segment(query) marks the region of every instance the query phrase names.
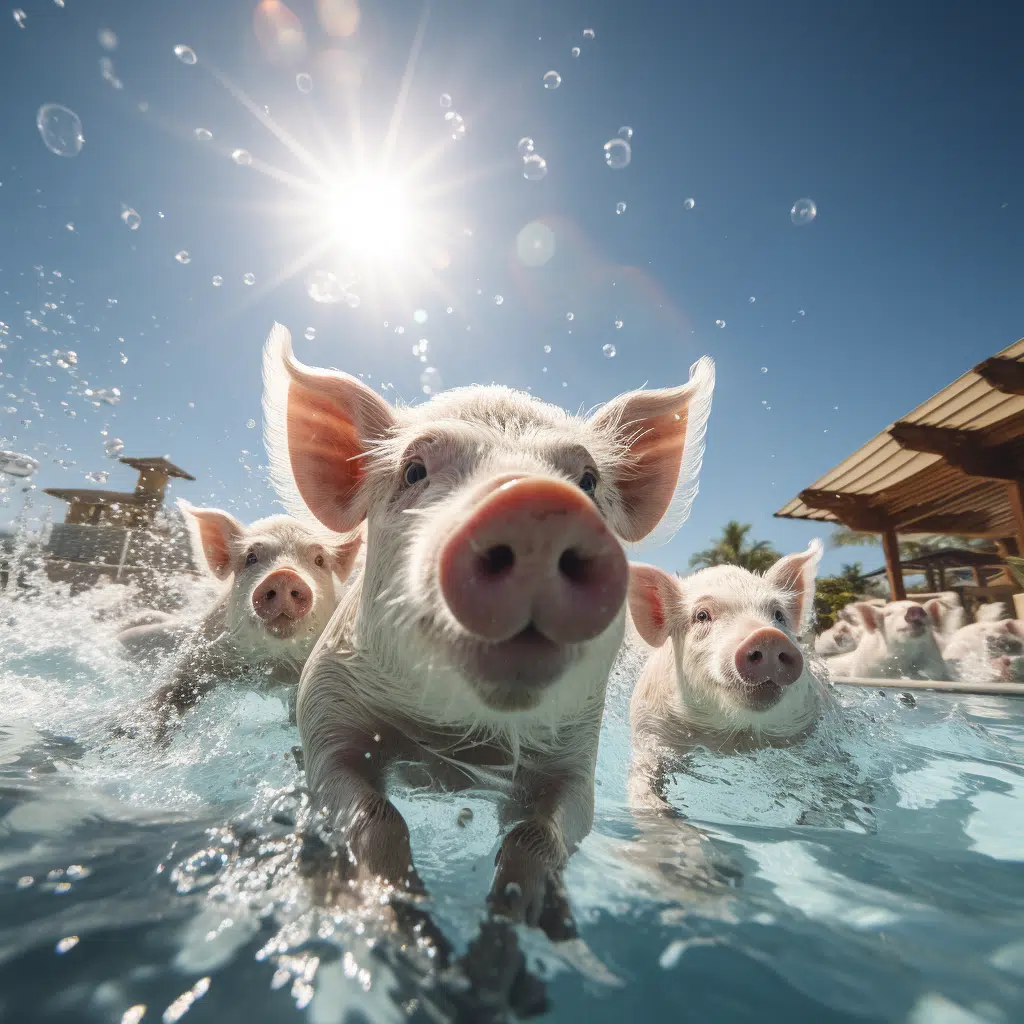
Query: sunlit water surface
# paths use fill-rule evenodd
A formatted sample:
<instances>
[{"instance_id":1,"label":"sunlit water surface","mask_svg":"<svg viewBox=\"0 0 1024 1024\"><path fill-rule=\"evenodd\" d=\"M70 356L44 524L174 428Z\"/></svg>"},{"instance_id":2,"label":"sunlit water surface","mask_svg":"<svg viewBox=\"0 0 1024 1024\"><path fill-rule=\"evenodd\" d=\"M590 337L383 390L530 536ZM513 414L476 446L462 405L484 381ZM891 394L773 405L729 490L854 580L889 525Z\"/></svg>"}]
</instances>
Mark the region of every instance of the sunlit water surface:
<instances>
[{"instance_id":1,"label":"sunlit water surface","mask_svg":"<svg viewBox=\"0 0 1024 1024\"><path fill-rule=\"evenodd\" d=\"M571 862L566 879L580 925L580 941L554 945L536 931L520 934L531 971L546 982L550 1020L883 1020L950 1023L1024 1020L1024 705L1011 699L917 694L915 706L890 691L842 690L839 709L800 747L729 756L700 752L672 780L671 798L706 835L720 869L710 872L682 824L639 838L624 801L628 748L628 695L636 667L624 663L614 681L599 754L596 827ZM224 685L189 715L168 749L110 735L110 722L154 687L167 665L131 666L111 642L125 594L121 588L99 589L75 598L47 587L32 600L0 593L0 1016L10 1021L313 1021L425 1019L416 968L379 956L381 927L373 912L316 910L297 864L294 821L301 799L288 792L303 781L291 751L299 739L280 696ZM486 796L399 794L434 919L461 952L478 928L497 844L496 809ZM468 826L456 824L463 807L474 810Z\"/></svg>"}]
</instances>

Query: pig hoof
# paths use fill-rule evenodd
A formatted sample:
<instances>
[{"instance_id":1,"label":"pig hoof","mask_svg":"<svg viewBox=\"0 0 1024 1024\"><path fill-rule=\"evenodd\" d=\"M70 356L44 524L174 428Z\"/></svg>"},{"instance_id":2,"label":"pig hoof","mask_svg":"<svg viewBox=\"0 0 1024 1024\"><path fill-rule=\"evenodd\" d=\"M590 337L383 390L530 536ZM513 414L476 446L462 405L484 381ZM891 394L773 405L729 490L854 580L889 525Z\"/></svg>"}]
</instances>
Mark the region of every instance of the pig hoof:
<instances>
[{"instance_id":1,"label":"pig hoof","mask_svg":"<svg viewBox=\"0 0 1024 1024\"><path fill-rule=\"evenodd\" d=\"M506 1007L518 1017L523 1019L535 1016L545 1011L548 1006L544 983L528 972L524 955L519 948L516 933L506 922L492 920L481 923L480 934L471 942L459 964L476 1002L500 1010Z\"/></svg>"},{"instance_id":2,"label":"pig hoof","mask_svg":"<svg viewBox=\"0 0 1024 1024\"><path fill-rule=\"evenodd\" d=\"M564 888L559 880L551 875L547 881L543 905L537 922L538 926L552 942L567 941L578 938L578 929Z\"/></svg>"}]
</instances>

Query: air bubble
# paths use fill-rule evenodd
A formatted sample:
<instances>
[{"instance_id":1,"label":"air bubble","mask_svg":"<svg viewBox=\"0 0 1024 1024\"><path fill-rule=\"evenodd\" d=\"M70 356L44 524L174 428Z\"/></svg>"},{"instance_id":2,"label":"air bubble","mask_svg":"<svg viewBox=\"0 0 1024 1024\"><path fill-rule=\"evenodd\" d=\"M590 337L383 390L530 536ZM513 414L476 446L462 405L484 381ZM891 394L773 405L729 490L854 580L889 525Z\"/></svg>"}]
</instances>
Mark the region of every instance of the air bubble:
<instances>
[{"instance_id":1,"label":"air bubble","mask_svg":"<svg viewBox=\"0 0 1024 1024\"><path fill-rule=\"evenodd\" d=\"M115 89L123 89L123 84L117 76L113 61L108 57L105 56L100 58L99 63L102 78Z\"/></svg>"},{"instance_id":2,"label":"air bubble","mask_svg":"<svg viewBox=\"0 0 1024 1024\"><path fill-rule=\"evenodd\" d=\"M88 472L84 474L85 479L90 482L100 484L106 483L109 478L109 473L105 471L97 471L93 472Z\"/></svg>"},{"instance_id":3,"label":"air bubble","mask_svg":"<svg viewBox=\"0 0 1024 1024\"><path fill-rule=\"evenodd\" d=\"M13 9L13 19L19 28L24 29L27 18L25 11L21 9Z\"/></svg>"},{"instance_id":4,"label":"air bubble","mask_svg":"<svg viewBox=\"0 0 1024 1024\"><path fill-rule=\"evenodd\" d=\"M307 293L313 301L325 304L332 304L341 302L345 297L345 290L341 282L336 275L328 271L318 270L313 273L309 279L307 286Z\"/></svg>"},{"instance_id":5,"label":"air bubble","mask_svg":"<svg viewBox=\"0 0 1024 1024\"><path fill-rule=\"evenodd\" d=\"M223 277L219 274L212 277L212 282L213 287L220 287L223 282Z\"/></svg>"},{"instance_id":6,"label":"air bubble","mask_svg":"<svg viewBox=\"0 0 1024 1024\"><path fill-rule=\"evenodd\" d=\"M768 373L768 369L765 365L760 368L760 373L764 374Z\"/></svg>"},{"instance_id":7,"label":"air bubble","mask_svg":"<svg viewBox=\"0 0 1024 1024\"><path fill-rule=\"evenodd\" d=\"M249 429L254 429L256 426L256 420L253 418L249 418L246 422L246 427Z\"/></svg>"},{"instance_id":8,"label":"air bubble","mask_svg":"<svg viewBox=\"0 0 1024 1024\"><path fill-rule=\"evenodd\" d=\"M592 40L595 38L595 33L594 29L590 28L583 29L583 36L585 39Z\"/></svg>"},{"instance_id":9,"label":"air bubble","mask_svg":"<svg viewBox=\"0 0 1024 1024\"><path fill-rule=\"evenodd\" d=\"M616 347L608 342L602 348L603 355L607 358L614 358L617 353Z\"/></svg>"},{"instance_id":10,"label":"air bubble","mask_svg":"<svg viewBox=\"0 0 1024 1024\"><path fill-rule=\"evenodd\" d=\"M798 315L800 316L804 316L806 315L805 310L801 309L798 310Z\"/></svg>"},{"instance_id":11,"label":"air bubble","mask_svg":"<svg viewBox=\"0 0 1024 1024\"><path fill-rule=\"evenodd\" d=\"M120 457L124 450L124 442L119 438L110 438L104 444L104 451L107 458L114 459Z\"/></svg>"},{"instance_id":12,"label":"air bubble","mask_svg":"<svg viewBox=\"0 0 1024 1024\"><path fill-rule=\"evenodd\" d=\"M557 89L561 83L561 76L557 71L549 70L543 75L543 84L545 89L552 90Z\"/></svg>"},{"instance_id":13,"label":"air bubble","mask_svg":"<svg viewBox=\"0 0 1024 1024\"><path fill-rule=\"evenodd\" d=\"M627 141L617 138L607 141L603 147L606 165L616 170L625 168L631 161L631 147Z\"/></svg>"},{"instance_id":14,"label":"air bubble","mask_svg":"<svg viewBox=\"0 0 1024 1024\"><path fill-rule=\"evenodd\" d=\"M175 254L176 261L184 265L190 263L190 256L187 250L181 250Z\"/></svg>"},{"instance_id":15,"label":"air bubble","mask_svg":"<svg viewBox=\"0 0 1024 1024\"><path fill-rule=\"evenodd\" d=\"M243 283L248 286L251 286L255 284L255 274L250 272L243 275Z\"/></svg>"},{"instance_id":16,"label":"air bubble","mask_svg":"<svg viewBox=\"0 0 1024 1024\"><path fill-rule=\"evenodd\" d=\"M748 299L748 303L753 304L757 301L755 296L750 296Z\"/></svg>"},{"instance_id":17,"label":"air bubble","mask_svg":"<svg viewBox=\"0 0 1024 1024\"><path fill-rule=\"evenodd\" d=\"M97 37L99 44L105 49L109 51L115 50L118 44L118 38L116 34L113 30L108 28L99 30Z\"/></svg>"},{"instance_id":18,"label":"air bubble","mask_svg":"<svg viewBox=\"0 0 1024 1024\"><path fill-rule=\"evenodd\" d=\"M428 313L422 309L418 309L414 311L412 318L416 324L424 324L428 319Z\"/></svg>"},{"instance_id":19,"label":"air bubble","mask_svg":"<svg viewBox=\"0 0 1024 1024\"><path fill-rule=\"evenodd\" d=\"M494 301L495 305L499 306L503 304L504 300L503 296L497 293L494 297Z\"/></svg>"},{"instance_id":20,"label":"air bubble","mask_svg":"<svg viewBox=\"0 0 1024 1024\"><path fill-rule=\"evenodd\" d=\"M179 44L174 47L174 55L183 63L187 65L193 65L197 63L197 57L194 51L189 47L183 44Z\"/></svg>"},{"instance_id":21,"label":"air bubble","mask_svg":"<svg viewBox=\"0 0 1024 1024\"><path fill-rule=\"evenodd\" d=\"M683 205L684 210L689 211L693 209L695 205L695 200L691 197L689 197L684 200Z\"/></svg>"},{"instance_id":22,"label":"air bubble","mask_svg":"<svg viewBox=\"0 0 1024 1024\"><path fill-rule=\"evenodd\" d=\"M439 371L434 367L428 367L420 374L420 383L423 394L428 395L436 394L443 386Z\"/></svg>"},{"instance_id":23,"label":"air bubble","mask_svg":"<svg viewBox=\"0 0 1024 1024\"><path fill-rule=\"evenodd\" d=\"M566 315L566 319L570 322L574 320L574 313L572 312L567 312Z\"/></svg>"},{"instance_id":24,"label":"air bubble","mask_svg":"<svg viewBox=\"0 0 1024 1024\"><path fill-rule=\"evenodd\" d=\"M296 75L296 88L302 93L307 94L311 92L313 88L313 82L312 77L307 73L301 72Z\"/></svg>"},{"instance_id":25,"label":"air bubble","mask_svg":"<svg viewBox=\"0 0 1024 1024\"><path fill-rule=\"evenodd\" d=\"M573 46L571 49L571 56L574 58L579 58L581 51L579 46Z\"/></svg>"},{"instance_id":26,"label":"air bubble","mask_svg":"<svg viewBox=\"0 0 1024 1024\"><path fill-rule=\"evenodd\" d=\"M625 202L620 201L616 204L615 208L616 214L621 215L626 211L627 207Z\"/></svg>"},{"instance_id":27,"label":"air bubble","mask_svg":"<svg viewBox=\"0 0 1024 1024\"><path fill-rule=\"evenodd\" d=\"M802 226L808 224L814 220L817 214L816 202L808 198L803 198L797 200L791 209L790 215L793 223L798 226Z\"/></svg>"},{"instance_id":28,"label":"air bubble","mask_svg":"<svg viewBox=\"0 0 1024 1024\"><path fill-rule=\"evenodd\" d=\"M314 340L316 336L316 329L312 327L307 327L304 333L304 338L310 341Z\"/></svg>"},{"instance_id":29,"label":"air bubble","mask_svg":"<svg viewBox=\"0 0 1024 1024\"><path fill-rule=\"evenodd\" d=\"M135 231L140 227L141 221L141 216L133 208L125 207L120 215L122 220L130 230Z\"/></svg>"},{"instance_id":30,"label":"air bubble","mask_svg":"<svg viewBox=\"0 0 1024 1024\"><path fill-rule=\"evenodd\" d=\"M81 122L77 115L67 107L52 103L41 106L37 113L36 124L41 137L48 149L56 155L68 158L74 157L80 152L85 141Z\"/></svg>"},{"instance_id":31,"label":"air bubble","mask_svg":"<svg viewBox=\"0 0 1024 1024\"><path fill-rule=\"evenodd\" d=\"M465 137L466 129L464 118L459 114L450 110L445 116L452 138L456 141L460 141Z\"/></svg>"},{"instance_id":32,"label":"air bubble","mask_svg":"<svg viewBox=\"0 0 1024 1024\"><path fill-rule=\"evenodd\" d=\"M212 140L213 136L212 132L205 128L196 128L194 133L197 140L202 141L208 141Z\"/></svg>"},{"instance_id":33,"label":"air bubble","mask_svg":"<svg viewBox=\"0 0 1024 1024\"><path fill-rule=\"evenodd\" d=\"M534 152L535 146L534 140L529 137L524 137L519 140L517 148L520 156L526 157Z\"/></svg>"},{"instance_id":34,"label":"air bubble","mask_svg":"<svg viewBox=\"0 0 1024 1024\"><path fill-rule=\"evenodd\" d=\"M445 109L450 109L452 105L452 98L450 94L446 93L442 93L440 97L440 106Z\"/></svg>"},{"instance_id":35,"label":"air bubble","mask_svg":"<svg viewBox=\"0 0 1024 1024\"><path fill-rule=\"evenodd\" d=\"M726 322L722 319L716 319L715 324L719 329L725 328Z\"/></svg>"},{"instance_id":36,"label":"air bubble","mask_svg":"<svg viewBox=\"0 0 1024 1024\"><path fill-rule=\"evenodd\" d=\"M532 153L523 158L523 176L528 180L534 181L541 180L546 177L547 171L547 166L546 161L540 154Z\"/></svg>"},{"instance_id":37,"label":"air bubble","mask_svg":"<svg viewBox=\"0 0 1024 1024\"><path fill-rule=\"evenodd\" d=\"M621 126L617 133L620 138L628 142L633 138L633 129L629 126Z\"/></svg>"},{"instance_id":38,"label":"air bubble","mask_svg":"<svg viewBox=\"0 0 1024 1024\"><path fill-rule=\"evenodd\" d=\"M239 166L250 166L252 163L252 155L247 149L238 148L233 151L231 155L232 160Z\"/></svg>"}]
</instances>

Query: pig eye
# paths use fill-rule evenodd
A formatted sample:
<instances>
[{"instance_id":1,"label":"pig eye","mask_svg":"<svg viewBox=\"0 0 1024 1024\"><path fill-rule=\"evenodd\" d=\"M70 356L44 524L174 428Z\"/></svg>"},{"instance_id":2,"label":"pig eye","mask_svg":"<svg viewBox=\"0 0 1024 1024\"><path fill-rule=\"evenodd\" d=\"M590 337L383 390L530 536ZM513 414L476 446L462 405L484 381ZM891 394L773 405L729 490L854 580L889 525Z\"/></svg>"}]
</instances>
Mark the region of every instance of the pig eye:
<instances>
[{"instance_id":1,"label":"pig eye","mask_svg":"<svg viewBox=\"0 0 1024 1024\"><path fill-rule=\"evenodd\" d=\"M598 482L597 474L592 470L586 469L579 480L579 486L582 491L590 497L594 497Z\"/></svg>"},{"instance_id":2,"label":"pig eye","mask_svg":"<svg viewBox=\"0 0 1024 1024\"><path fill-rule=\"evenodd\" d=\"M324 557L322 554L318 554L314 560L314 564L318 567L323 567L325 563Z\"/></svg>"},{"instance_id":3,"label":"pig eye","mask_svg":"<svg viewBox=\"0 0 1024 1024\"><path fill-rule=\"evenodd\" d=\"M773 614L773 617L776 622L782 625L786 625L786 617L784 613L781 609L776 609Z\"/></svg>"},{"instance_id":4,"label":"pig eye","mask_svg":"<svg viewBox=\"0 0 1024 1024\"><path fill-rule=\"evenodd\" d=\"M421 481L427 477L427 470L423 462L418 460L411 460L406 465L403 471L403 480L406 486L412 486Z\"/></svg>"},{"instance_id":5,"label":"pig eye","mask_svg":"<svg viewBox=\"0 0 1024 1024\"><path fill-rule=\"evenodd\" d=\"M254 550L248 550L245 561L245 566L248 567L257 563L258 561L258 556Z\"/></svg>"},{"instance_id":6,"label":"pig eye","mask_svg":"<svg viewBox=\"0 0 1024 1024\"><path fill-rule=\"evenodd\" d=\"M706 609L698 609L694 615L694 621L700 623L707 623L711 621L711 615Z\"/></svg>"}]
</instances>

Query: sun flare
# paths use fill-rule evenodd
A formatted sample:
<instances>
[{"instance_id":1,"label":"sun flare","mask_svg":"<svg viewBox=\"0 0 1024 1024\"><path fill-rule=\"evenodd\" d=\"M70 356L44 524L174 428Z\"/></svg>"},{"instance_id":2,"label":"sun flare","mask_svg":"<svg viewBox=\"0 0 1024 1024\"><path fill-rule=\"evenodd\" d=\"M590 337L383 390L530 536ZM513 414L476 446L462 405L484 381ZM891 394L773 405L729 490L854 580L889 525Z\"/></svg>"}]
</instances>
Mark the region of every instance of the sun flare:
<instances>
[{"instance_id":1,"label":"sun flare","mask_svg":"<svg viewBox=\"0 0 1024 1024\"><path fill-rule=\"evenodd\" d=\"M339 183L327 201L325 212L328 230L338 245L360 262L399 261L410 256L416 233L414 212L407 189L399 179L382 174L374 175L367 174Z\"/></svg>"}]
</instances>

